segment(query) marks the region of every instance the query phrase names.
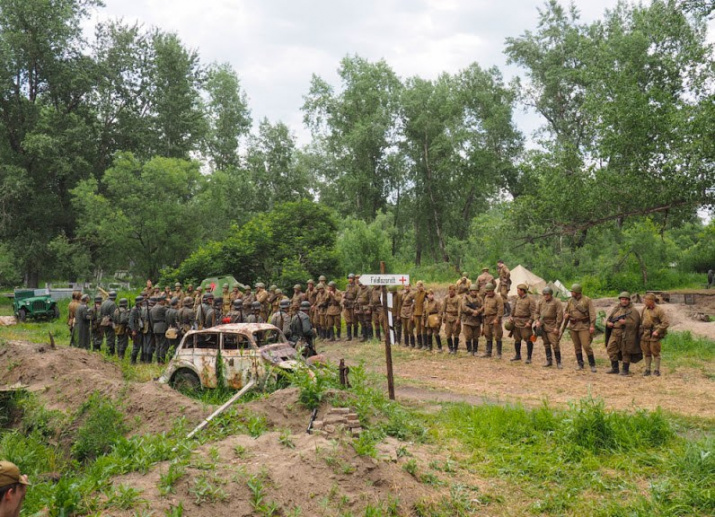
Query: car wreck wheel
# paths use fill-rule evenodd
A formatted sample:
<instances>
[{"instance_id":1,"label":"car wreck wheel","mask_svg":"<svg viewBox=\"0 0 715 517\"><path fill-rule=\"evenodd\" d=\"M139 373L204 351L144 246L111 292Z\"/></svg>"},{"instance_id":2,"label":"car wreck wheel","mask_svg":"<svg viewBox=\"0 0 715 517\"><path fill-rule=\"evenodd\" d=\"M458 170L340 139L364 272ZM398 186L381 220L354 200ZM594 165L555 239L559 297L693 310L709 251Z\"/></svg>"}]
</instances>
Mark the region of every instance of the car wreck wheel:
<instances>
[{"instance_id":1,"label":"car wreck wheel","mask_svg":"<svg viewBox=\"0 0 715 517\"><path fill-rule=\"evenodd\" d=\"M21 322L25 322L27 318L27 310L23 308L21 308L18 312L18 320Z\"/></svg>"},{"instance_id":2,"label":"car wreck wheel","mask_svg":"<svg viewBox=\"0 0 715 517\"><path fill-rule=\"evenodd\" d=\"M53 308L52 313L52 318L55 319L59 319L60 315L60 310L58 306L56 304Z\"/></svg>"},{"instance_id":3,"label":"car wreck wheel","mask_svg":"<svg viewBox=\"0 0 715 517\"><path fill-rule=\"evenodd\" d=\"M199 377L192 371L183 369L177 372L174 376L171 383L172 387L178 391L186 392L187 391L194 391L200 389L201 385Z\"/></svg>"}]
</instances>

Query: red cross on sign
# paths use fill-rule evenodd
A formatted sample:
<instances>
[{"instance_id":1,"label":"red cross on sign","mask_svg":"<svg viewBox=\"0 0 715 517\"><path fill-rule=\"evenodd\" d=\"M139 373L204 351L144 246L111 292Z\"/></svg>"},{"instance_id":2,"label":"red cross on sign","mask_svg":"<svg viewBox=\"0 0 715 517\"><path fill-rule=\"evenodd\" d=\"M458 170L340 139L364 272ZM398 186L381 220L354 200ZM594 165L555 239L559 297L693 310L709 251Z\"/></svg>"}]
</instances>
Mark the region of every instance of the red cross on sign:
<instances>
[{"instance_id":1,"label":"red cross on sign","mask_svg":"<svg viewBox=\"0 0 715 517\"><path fill-rule=\"evenodd\" d=\"M403 275L399 280L402 285L405 285L405 283L407 280Z\"/></svg>"}]
</instances>

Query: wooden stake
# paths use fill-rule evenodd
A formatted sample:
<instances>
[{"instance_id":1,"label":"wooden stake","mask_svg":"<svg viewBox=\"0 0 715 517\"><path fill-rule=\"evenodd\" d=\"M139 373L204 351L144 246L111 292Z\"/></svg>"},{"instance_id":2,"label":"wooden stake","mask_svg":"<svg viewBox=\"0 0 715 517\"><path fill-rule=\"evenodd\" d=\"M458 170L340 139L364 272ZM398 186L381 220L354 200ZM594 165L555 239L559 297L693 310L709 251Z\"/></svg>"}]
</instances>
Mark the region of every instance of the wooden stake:
<instances>
[{"instance_id":1,"label":"wooden stake","mask_svg":"<svg viewBox=\"0 0 715 517\"><path fill-rule=\"evenodd\" d=\"M386 286L381 286L382 293L383 315L385 323L384 327L385 333L385 350L387 373L388 390L389 400L395 400L394 381L391 348L390 330L388 313L389 309L387 299L387 293ZM386 266L384 261L380 261L380 274L386 274Z\"/></svg>"}]
</instances>

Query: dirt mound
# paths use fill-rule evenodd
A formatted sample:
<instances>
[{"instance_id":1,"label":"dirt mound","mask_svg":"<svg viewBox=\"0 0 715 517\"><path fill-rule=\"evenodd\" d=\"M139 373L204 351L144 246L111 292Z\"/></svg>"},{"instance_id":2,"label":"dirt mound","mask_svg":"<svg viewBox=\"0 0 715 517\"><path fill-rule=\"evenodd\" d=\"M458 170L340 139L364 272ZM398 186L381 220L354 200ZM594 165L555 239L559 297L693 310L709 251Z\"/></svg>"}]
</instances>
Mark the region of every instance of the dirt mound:
<instances>
[{"instance_id":1,"label":"dirt mound","mask_svg":"<svg viewBox=\"0 0 715 517\"><path fill-rule=\"evenodd\" d=\"M444 459L429 448L387 439L379 445L378 458L357 455L348 440L329 440L324 437L303 433L287 435L271 431L255 439L245 435L238 435L198 448L183 476L173 487L173 493L164 496L160 493L161 475L167 476L169 463L160 464L147 474L136 473L113 479L115 486L125 485L142 491L141 496L149 510L162 515L173 506L183 505L184 514L199 517L271 515L364 515L369 507L382 509L384 513L391 504L400 508L400 515L413 514L416 506L430 507L431 502L447 496L451 483L463 483L478 491L479 479L459 479L455 476L433 471L429 465ZM134 516L136 508L128 511L111 513L118 516ZM271 513L264 509L274 504L277 512Z\"/></svg>"},{"instance_id":2,"label":"dirt mound","mask_svg":"<svg viewBox=\"0 0 715 517\"><path fill-rule=\"evenodd\" d=\"M164 385L154 382L139 383L123 380L121 369L98 354L75 348L60 347L53 349L48 346L19 341L9 341L0 347L0 361L8 367L0 369L0 384L7 385L18 383L28 386L29 390L37 394L48 407L66 412L74 412L84 403L92 392L96 391L109 398L116 400L124 413L132 434L154 433L168 431L178 417L184 416L189 424L197 424L214 409L189 398Z\"/></svg>"}]
</instances>

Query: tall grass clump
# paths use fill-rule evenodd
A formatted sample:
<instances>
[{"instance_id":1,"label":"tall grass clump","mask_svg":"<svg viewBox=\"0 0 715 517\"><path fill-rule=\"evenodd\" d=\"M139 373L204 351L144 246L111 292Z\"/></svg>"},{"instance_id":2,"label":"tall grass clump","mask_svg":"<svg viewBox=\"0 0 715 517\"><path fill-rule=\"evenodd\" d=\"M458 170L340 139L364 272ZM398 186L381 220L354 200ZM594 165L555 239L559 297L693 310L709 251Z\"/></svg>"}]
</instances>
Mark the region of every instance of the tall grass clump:
<instances>
[{"instance_id":1,"label":"tall grass clump","mask_svg":"<svg viewBox=\"0 0 715 517\"><path fill-rule=\"evenodd\" d=\"M669 357L695 359L703 361L710 361L715 359L715 341L702 337L692 335L689 330L684 332L674 332L667 334L663 341L663 353Z\"/></svg>"},{"instance_id":2,"label":"tall grass clump","mask_svg":"<svg viewBox=\"0 0 715 517\"><path fill-rule=\"evenodd\" d=\"M84 422L78 429L76 439L72 447L72 454L79 461L94 459L109 452L113 446L123 438L128 429L124 421L124 414L116 407L116 403L104 397L95 391L86 402L79 408L79 418L83 418Z\"/></svg>"}]
</instances>

